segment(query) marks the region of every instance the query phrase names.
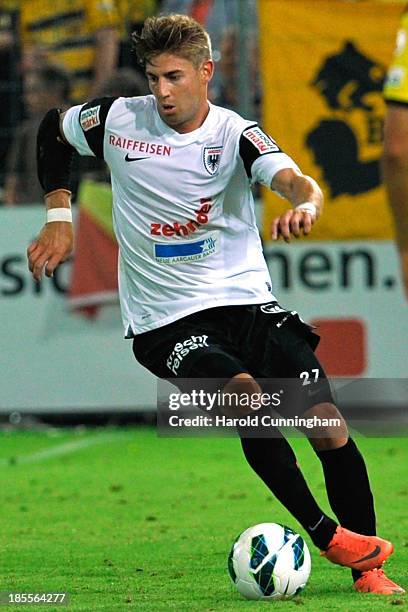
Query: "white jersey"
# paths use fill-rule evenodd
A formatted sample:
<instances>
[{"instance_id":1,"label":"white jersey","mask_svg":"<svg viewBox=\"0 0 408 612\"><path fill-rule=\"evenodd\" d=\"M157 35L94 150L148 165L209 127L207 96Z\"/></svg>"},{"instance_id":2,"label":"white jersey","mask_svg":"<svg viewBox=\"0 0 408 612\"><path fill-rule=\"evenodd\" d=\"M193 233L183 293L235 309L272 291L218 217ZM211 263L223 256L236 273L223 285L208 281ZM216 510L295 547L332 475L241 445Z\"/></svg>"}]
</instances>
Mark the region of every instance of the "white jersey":
<instances>
[{"instance_id":1,"label":"white jersey","mask_svg":"<svg viewBox=\"0 0 408 612\"><path fill-rule=\"evenodd\" d=\"M298 168L295 164L259 126L226 109L212 105L202 127L181 135L163 122L157 111L155 97L149 96L129 98L103 98L69 109L64 117L63 128L67 140L82 155L91 155L105 159L111 171L114 227L119 246L119 293L123 320L127 337L163 326L194 312L217 306L264 303L274 299L271 280L262 251L260 238L256 223L250 181L257 181L269 186L275 173L284 168Z\"/></svg>"}]
</instances>

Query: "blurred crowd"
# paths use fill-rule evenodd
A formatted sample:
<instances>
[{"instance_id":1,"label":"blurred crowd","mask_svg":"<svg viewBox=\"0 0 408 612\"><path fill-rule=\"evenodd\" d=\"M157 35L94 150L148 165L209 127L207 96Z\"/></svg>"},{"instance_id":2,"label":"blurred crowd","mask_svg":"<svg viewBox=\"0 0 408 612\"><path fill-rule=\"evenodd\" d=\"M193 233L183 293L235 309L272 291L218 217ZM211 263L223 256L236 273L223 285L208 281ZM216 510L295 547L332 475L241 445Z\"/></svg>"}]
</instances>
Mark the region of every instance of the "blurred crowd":
<instances>
[{"instance_id":1,"label":"blurred crowd","mask_svg":"<svg viewBox=\"0 0 408 612\"><path fill-rule=\"evenodd\" d=\"M2 99L0 118L0 204L7 206L42 203L42 194L36 175L35 151L37 127L46 111L54 107L65 108L103 95L134 96L148 93L147 82L131 49L130 33L141 29L146 17L157 14L180 13L191 15L206 27L212 39L214 60L218 63L210 94L212 102L237 110L238 100L237 58L238 54L238 3L233 0L0 0L0 93ZM109 175L98 161L87 159L77 160L76 185L84 175L108 179ZM253 46L250 51L253 81L251 86L255 119L259 109L260 89L257 74L257 36L252 36ZM247 0L245 7L246 25L249 31L257 29L256 0Z\"/></svg>"}]
</instances>

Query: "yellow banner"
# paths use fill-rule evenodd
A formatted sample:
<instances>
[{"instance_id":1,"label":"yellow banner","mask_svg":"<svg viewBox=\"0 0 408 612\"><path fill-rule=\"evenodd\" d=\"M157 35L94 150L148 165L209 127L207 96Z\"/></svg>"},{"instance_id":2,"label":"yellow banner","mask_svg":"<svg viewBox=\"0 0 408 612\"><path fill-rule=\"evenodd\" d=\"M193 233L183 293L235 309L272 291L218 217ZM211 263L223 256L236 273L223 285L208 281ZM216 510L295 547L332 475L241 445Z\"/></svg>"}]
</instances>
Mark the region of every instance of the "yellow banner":
<instances>
[{"instance_id":1,"label":"yellow banner","mask_svg":"<svg viewBox=\"0 0 408 612\"><path fill-rule=\"evenodd\" d=\"M393 225L381 180L379 162L382 149L382 130L385 107L382 96L382 87L386 69L391 61L401 10L401 2L384 3L380 1L348 2L341 0L259 0L260 43L263 84L263 127L298 164L303 172L317 180L325 193L325 211L311 235L315 240L363 238L389 239L393 237ZM272 192L265 190L264 238L268 238L270 222L288 206Z\"/></svg>"}]
</instances>

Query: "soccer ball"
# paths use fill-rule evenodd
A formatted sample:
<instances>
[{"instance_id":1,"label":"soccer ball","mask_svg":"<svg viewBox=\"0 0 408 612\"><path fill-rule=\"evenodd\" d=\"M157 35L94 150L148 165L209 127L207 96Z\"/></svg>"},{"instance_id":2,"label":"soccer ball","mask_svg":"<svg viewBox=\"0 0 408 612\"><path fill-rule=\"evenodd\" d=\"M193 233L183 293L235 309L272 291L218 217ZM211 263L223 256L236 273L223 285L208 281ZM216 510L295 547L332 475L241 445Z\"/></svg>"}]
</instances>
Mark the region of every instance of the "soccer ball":
<instances>
[{"instance_id":1,"label":"soccer ball","mask_svg":"<svg viewBox=\"0 0 408 612\"><path fill-rule=\"evenodd\" d=\"M311 569L311 560L308 548L302 537L287 527L274 523L262 523L249 528L239 535L233 544L228 559L228 569L231 578L241 595L248 599L261 600L281 599L298 594L306 585Z\"/></svg>"}]
</instances>

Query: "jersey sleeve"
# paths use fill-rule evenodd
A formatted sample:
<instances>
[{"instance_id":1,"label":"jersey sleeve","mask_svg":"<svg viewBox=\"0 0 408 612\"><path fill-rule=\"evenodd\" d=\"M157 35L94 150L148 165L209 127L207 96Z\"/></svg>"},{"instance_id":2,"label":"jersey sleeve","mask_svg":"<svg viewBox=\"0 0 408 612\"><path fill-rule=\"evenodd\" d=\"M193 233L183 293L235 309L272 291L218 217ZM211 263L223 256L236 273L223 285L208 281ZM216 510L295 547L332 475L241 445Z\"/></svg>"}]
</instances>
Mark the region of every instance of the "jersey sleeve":
<instances>
[{"instance_id":1,"label":"jersey sleeve","mask_svg":"<svg viewBox=\"0 0 408 612\"><path fill-rule=\"evenodd\" d=\"M387 102L392 102L402 104L408 104L408 13L406 10L401 19L400 26L397 33L395 49L393 59L386 76L384 87L384 97Z\"/></svg>"},{"instance_id":2,"label":"jersey sleeve","mask_svg":"<svg viewBox=\"0 0 408 612\"><path fill-rule=\"evenodd\" d=\"M94 156L100 159L104 159L103 148L105 128L108 114L114 102L117 98L113 97L109 98L106 97L93 100L85 104L72 107L66 112L63 122L63 128L64 134L69 143L83 156Z\"/></svg>"},{"instance_id":3,"label":"jersey sleeve","mask_svg":"<svg viewBox=\"0 0 408 612\"><path fill-rule=\"evenodd\" d=\"M300 172L299 168L291 158L283 152L274 140L269 135L264 132L258 124L253 124L244 129L240 137L239 148L239 153L243 161L247 175L253 183L258 182L270 188L273 177L279 171L286 168L293 168L296 172Z\"/></svg>"}]
</instances>

